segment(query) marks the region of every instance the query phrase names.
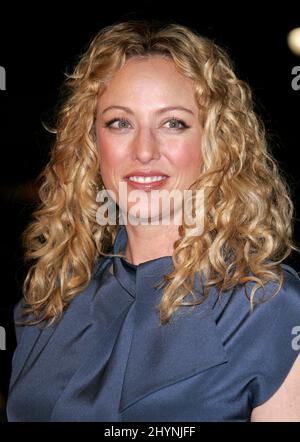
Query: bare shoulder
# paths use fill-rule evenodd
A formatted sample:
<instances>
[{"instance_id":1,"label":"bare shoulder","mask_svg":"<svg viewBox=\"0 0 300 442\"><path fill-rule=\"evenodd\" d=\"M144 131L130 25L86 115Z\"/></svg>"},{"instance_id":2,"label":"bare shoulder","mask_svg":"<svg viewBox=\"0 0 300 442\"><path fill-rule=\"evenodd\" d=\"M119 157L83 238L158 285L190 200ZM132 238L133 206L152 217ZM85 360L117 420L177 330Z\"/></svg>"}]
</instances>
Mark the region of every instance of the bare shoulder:
<instances>
[{"instance_id":1,"label":"bare shoulder","mask_svg":"<svg viewBox=\"0 0 300 442\"><path fill-rule=\"evenodd\" d=\"M277 391L273 394L271 398L261 405L253 409L251 416L251 422L276 422L280 421L287 422L300 422L300 355L299 353L292 367L284 381Z\"/></svg>"}]
</instances>

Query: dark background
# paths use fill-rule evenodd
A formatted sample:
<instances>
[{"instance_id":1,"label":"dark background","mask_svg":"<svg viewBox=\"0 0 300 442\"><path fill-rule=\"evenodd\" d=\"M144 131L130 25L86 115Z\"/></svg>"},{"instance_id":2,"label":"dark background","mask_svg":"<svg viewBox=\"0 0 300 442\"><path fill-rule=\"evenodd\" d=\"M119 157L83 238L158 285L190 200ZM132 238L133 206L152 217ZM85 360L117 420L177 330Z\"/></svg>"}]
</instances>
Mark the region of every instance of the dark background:
<instances>
[{"instance_id":1,"label":"dark background","mask_svg":"<svg viewBox=\"0 0 300 442\"><path fill-rule=\"evenodd\" d=\"M54 138L42 127L42 121L49 123L59 97L60 89L66 71L70 72L79 54L86 49L90 40L102 27L121 19L144 18L173 21L185 25L213 39L227 49L234 62L238 75L250 84L254 93L256 110L264 119L273 155L279 162L291 188L296 209L295 240L300 245L299 225L300 201L299 194L300 188L298 154L300 147L300 90L296 91L291 88L292 75L291 71L294 66L300 66L300 59L289 51L286 41L287 34L292 28L300 26L300 8L295 1L275 6L270 2L211 3L211 5L191 1L173 2L153 1L125 2L113 1L108 4L97 2L91 6L87 2L65 5L43 4L33 7L16 5L9 11L2 10L0 33L0 66L5 67L7 80L6 91L0 91L1 174L0 179L1 223L1 292L0 325L6 328L7 340L6 351L0 351L0 410L4 406L10 374L11 360L15 345L12 311L15 304L21 296L21 286L25 273L20 242L20 235L29 220L29 215L34 207L36 191L34 181L48 159L49 148ZM299 255L293 253L286 261L300 272Z\"/></svg>"}]
</instances>

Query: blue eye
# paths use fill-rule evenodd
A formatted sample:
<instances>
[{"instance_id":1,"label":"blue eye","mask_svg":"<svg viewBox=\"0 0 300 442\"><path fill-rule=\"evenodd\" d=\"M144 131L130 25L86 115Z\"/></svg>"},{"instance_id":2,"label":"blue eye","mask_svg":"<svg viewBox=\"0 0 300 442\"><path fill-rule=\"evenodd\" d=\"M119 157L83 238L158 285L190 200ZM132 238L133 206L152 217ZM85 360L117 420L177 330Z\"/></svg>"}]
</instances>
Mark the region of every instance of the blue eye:
<instances>
[{"instance_id":1,"label":"blue eye","mask_svg":"<svg viewBox=\"0 0 300 442\"><path fill-rule=\"evenodd\" d=\"M127 124L129 124L127 120L124 118L115 118L105 123L105 127L109 128L110 129L126 129L128 128ZM170 123L174 124L174 122L176 126L170 127L170 129L181 130L183 130L190 127L182 120L174 117L170 119L164 124L172 122ZM116 122L119 122L122 126L115 127L111 126ZM182 126L181 127L179 126L178 128L178 124Z\"/></svg>"},{"instance_id":2,"label":"blue eye","mask_svg":"<svg viewBox=\"0 0 300 442\"><path fill-rule=\"evenodd\" d=\"M115 118L105 123L105 127L106 127L114 129L119 129L115 127L113 128L112 125L113 123L118 122L118 121L122 123L122 124L125 123L125 124L129 122L126 119L122 118ZM121 129L125 127L119 127Z\"/></svg>"},{"instance_id":3,"label":"blue eye","mask_svg":"<svg viewBox=\"0 0 300 442\"><path fill-rule=\"evenodd\" d=\"M183 129L188 127L183 120L177 119L178 118L173 118L169 120L168 119L167 123L171 122L176 124L181 124L182 127L172 127L170 128L179 129Z\"/></svg>"}]
</instances>

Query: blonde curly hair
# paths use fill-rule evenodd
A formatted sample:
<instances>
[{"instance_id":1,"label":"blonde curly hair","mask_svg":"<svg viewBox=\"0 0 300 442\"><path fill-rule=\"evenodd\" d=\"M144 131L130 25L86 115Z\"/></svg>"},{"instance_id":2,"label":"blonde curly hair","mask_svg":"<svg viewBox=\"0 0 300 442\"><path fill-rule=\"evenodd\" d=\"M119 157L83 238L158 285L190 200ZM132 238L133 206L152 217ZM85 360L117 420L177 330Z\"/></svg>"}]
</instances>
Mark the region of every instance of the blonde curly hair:
<instances>
[{"instance_id":1,"label":"blonde curly hair","mask_svg":"<svg viewBox=\"0 0 300 442\"><path fill-rule=\"evenodd\" d=\"M289 189L275 160L268 150L264 125L254 111L251 90L245 82L237 78L228 54L214 42L185 26L174 23L159 25L143 20L132 20L124 22L117 22L100 30L92 39L85 53L80 56L73 73L67 75L63 85L67 92L58 109L56 129L47 129L56 134L49 161L39 176L39 192L40 202L22 236L25 249L25 261L31 263L23 285L24 301L24 315L32 316L25 324L34 324L44 321L50 324L61 317L64 310L75 296L88 286L94 265L99 258L109 255L120 225L98 225L95 212L100 208L95 199L98 189L104 187L101 178L95 135L95 121L98 97L114 74L131 57L159 55L170 57L179 71L194 81L196 98L203 129L202 153L203 168L192 188L205 190L205 214L203 231L197 236L189 236L189 227L183 223L179 228L179 238L174 244L173 257L174 271L164 277L165 289L158 307L161 325L165 325L180 305L195 305L203 301L195 298L193 290L196 273L200 272L204 276L203 295L207 298L210 287L215 285L220 293L251 280L254 284L249 301L253 309L255 291L270 280L278 282L277 294L282 286L283 274L280 264L293 250L299 250L292 241L293 206ZM185 303L184 299L191 292L195 301Z\"/></svg>"}]
</instances>

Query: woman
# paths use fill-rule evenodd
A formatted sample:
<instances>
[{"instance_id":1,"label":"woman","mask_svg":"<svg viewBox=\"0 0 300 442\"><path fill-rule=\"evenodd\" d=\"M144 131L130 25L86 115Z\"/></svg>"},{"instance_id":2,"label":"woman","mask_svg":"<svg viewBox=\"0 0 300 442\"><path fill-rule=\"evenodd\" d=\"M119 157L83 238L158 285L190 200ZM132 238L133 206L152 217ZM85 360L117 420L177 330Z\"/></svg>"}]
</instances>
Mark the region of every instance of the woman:
<instances>
[{"instance_id":1,"label":"woman","mask_svg":"<svg viewBox=\"0 0 300 442\"><path fill-rule=\"evenodd\" d=\"M298 331L300 324L300 280L297 272L282 261L296 248L292 240L293 207L286 184L267 148L263 126L254 112L249 87L234 74L229 57L217 45L188 28L177 24L158 26L142 21L129 21L108 26L97 34L67 81L69 93L61 107L51 159L42 174L40 193L41 203L24 235L28 258L32 263L24 283L24 297L15 308L17 347L13 359L7 413L9 421L275 421L300 420L300 367ZM154 205L150 197L154 190L166 191L167 198L174 189L182 192L192 190L193 215L200 219L200 212L194 208L197 191L204 191L203 224L175 223L175 216L183 206L183 200L175 200L167 223L166 197L162 206ZM108 215L109 207L101 198L102 189L108 191L110 201L117 204L116 224L97 219L99 205ZM144 196L136 215L132 195Z\"/></svg>"}]
</instances>

